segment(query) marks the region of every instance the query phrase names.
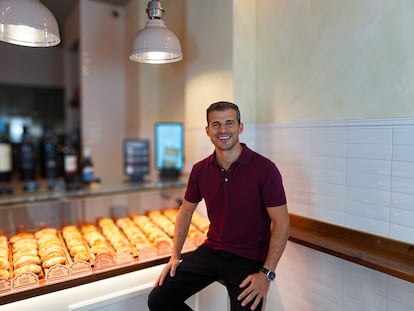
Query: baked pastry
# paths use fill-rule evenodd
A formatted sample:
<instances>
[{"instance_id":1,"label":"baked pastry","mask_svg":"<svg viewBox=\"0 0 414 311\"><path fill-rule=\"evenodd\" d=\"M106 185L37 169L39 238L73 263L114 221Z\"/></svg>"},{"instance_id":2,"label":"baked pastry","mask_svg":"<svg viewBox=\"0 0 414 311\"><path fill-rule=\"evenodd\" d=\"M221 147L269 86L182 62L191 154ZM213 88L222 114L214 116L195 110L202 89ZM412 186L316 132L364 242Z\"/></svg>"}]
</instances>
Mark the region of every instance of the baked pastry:
<instances>
[{"instance_id":1,"label":"baked pastry","mask_svg":"<svg viewBox=\"0 0 414 311\"><path fill-rule=\"evenodd\" d=\"M81 230L83 237L86 241L88 244L90 248L90 250L94 255L98 255L102 253L108 253L112 255L114 253L112 249L108 244L104 236L101 234L96 226L92 224L86 224L81 226Z\"/></svg>"},{"instance_id":2,"label":"baked pastry","mask_svg":"<svg viewBox=\"0 0 414 311\"><path fill-rule=\"evenodd\" d=\"M117 220L116 223L122 230L129 240L135 247L138 251L139 251L144 248L149 247L153 247L153 245L143 232L138 228L132 220L132 219L128 217L124 217Z\"/></svg>"},{"instance_id":3,"label":"baked pastry","mask_svg":"<svg viewBox=\"0 0 414 311\"><path fill-rule=\"evenodd\" d=\"M5 270L9 269L10 265L9 261L7 257L0 257L0 270Z\"/></svg>"},{"instance_id":4,"label":"baked pastry","mask_svg":"<svg viewBox=\"0 0 414 311\"><path fill-rule=\"evenodd\" d=\"M16 234L12 236L11 236L9 240L11 244L13 244L19 240L22 239L30 238L34 238L34 235L32 233L26 232L21 232Z\"/></svg>"},{"instance_id":5,"label":"baked pastry","mask_svg":"<svg viewBox=\"0 0 414 311\"><path fill-rule=\"evenodd\" d=\"M39 256L35 255L36 256L30 255L24 255L16 259L15 257L13 260L13 265L14 269L20 268L21 267L25 265L34 264L40 264L41 261L40 260Z\"/></svg>"},{"instance_id":6,"label":"baked pastry","mask_svg":"<svg viewBox=\"0 0 414 311\"><path fill-rule=\"evenodd\" d=\"M103 242L102 243L98 243L92 246L90 249L93 254L98 255L102 253L108 253L113 255L113 251L112 250L107 243Z\"/></svg>"},{"instance_id":7,"label":"baked pastry","mask_svg":"<svg viewBox=\"0 0 414 311\"><path fill-rule=\"evenodd\" d=\"M90 246L95 246L93 245L101 244L106 242L105 238L100 232L96 231L90 231L86 233L85 232L84 236Z\"/></svg>"},{"instance_id":8,"label":"baked pastry","mask_svg":"<svg viewBox=\"0 0 414 311\"><path fill-rule=\"evenodd\" d=\"M0 269L0 278L8 279L10 278L10 274L8 270L6 269Z\"/></svg>"},{"instance_id":9,"label":"baked pastry","mask_svg":"<svg viewBox=\"0 0 414 311\"><path fill-rule=\"evenodd\" d=\"M156 210L152 211L147 212L148 217L156 224L162 229L172 238L174 234L174 224L172 220L166 216L162 214L161 213L160 211Z\"/></svg>"},{"instance_id":10,"label":"baked pastry","mask_svg":"<svg viewBox=\"0 0 414 311\"><path fill-rule=\"evenodd\" d=\"M65 226L62 230L62 235L65 241L67 247L71 256L73 257L75 261L87 261L91 259L91 256L85 244L82 236L80 232L76 226L71 225L69 226Z\"/></svg>"},{"instance_id":11,"label":"baked pastry","mask_svg":"<svg viewBox=\"0 0 414 311\"><path fill-rule=\"evenodd\" d=\"M37 256L38 254L38 250L35 248L23 248L25 249L20 249L13 253L13 259L15 260L21 257L26 255Z\"/></svg>"},{"instance_id":12,"label":"baked pastry","mask_svg":"<svg viewBox=\"0 0 414 311\"><path fill-rule=\"evenodd\" d=\"M77 261L86 261L90 260L91 256L88 251L82 251L75 253L73 256L74 260Z\"/></svg>"},{"instance_id":13,"label":"baked pastry","mask_svg":"<svg viewBox=\"0 0 414 311\"><path fill-rule=\"evenodd\" d=\"M187 235L188 239L192 241L197 246L202 244L205 240L206 236L206 232L208 231L209 221L196 212L193 213L192 223L190 223L189 230ZM171 209L166 209L162 211L163 214L170 219L175 223L176 218L179 210L178 208L169 208ZM194 222L197 222L199 226L198 227L194 225ZM199 229L199 227L203 227L203 230Z\"/></svg>"},{"instance_id":14,"label":"baked pastry","mask_svg":"<svg viewBox=\"0 0 414 311\"><path fill-rule=\"evenodd\" d=\"M65 263L67 258L63 255L58 255L54 254L54 255L49 257L44 260L43 259L42 266L45 268L49 268L55 265L59 264L63 264Z\"/></svg>"},{"instance_id":15,"label":"baked pastry","mask_svg":"<svg viewBox=\"0 0 414 311\"><path fill-rule=\"evenodd\" d=\"M144 215L133 215L132 218L134 222L145 234L150 241L157 247L159 246L160 242L163 242L169 244L171 247L173 243L171 237L166 234L161 228L151 221L151 220L148 216Z\"/></svg>"},{"instance_id":16,"label":"baked pastry","mask_svg":"<svg viewBox=\"0 0 414 311\"><path fill-rule=\"evenodd\" d=\"M193 214L192 218L192 222L199 230L205 234L207 234L207 232L209 228L210 223L208 219L204 217L196 211Z\"/></svg>"},{"instance_id":17,"label":"baked pastry","mask_svg":"<svg viewBox=\"0 0 414 311\"><path fill-rule=\"evenodd\" d=\"M11 265L13 268L13 275L17 275L24 272L32 272L38 275L41 271L41 265L40 267L41 260L38 253L38 244L35 238L33 233L25 232L21 232L12 236L9 240L11 244L12 256L12 261Z\"/></svg>"},{"instance_id":18,"label":"baked pastry","mask_svg":"<svg viewBox=\"0 0 414 311\"><path fill-rule=\"evenodd\" d=\"M42 238L42 237L46 235L51 236L57 236L57 229L53 228L46 228L39 230L34 233L34 237L38 240Z\"/></svg>"},{"instance_id":19,"label":"baked pastry","mask_svg":"<svg viewBox=\"0 0 414 311\"><path fill-rule=\"evenodd\" d=\"M37 274L41 273L42 269L41 269L40 265L36 264L28 264L14 270L14 275L17 275L26 272L31 272Z\"/></svg>"},{"instance_id":20,"label":"baked pastry","mask_svg":"<svg viewBox=\"0 0 414 311\"><path fill-rule=\"evenodd\" d=\"M16 242L12 244L12 248L13 252L16 252L23 249L37 249L38 245L37 244L37 240L34 238L23 238L16 241Z\"/></svg>"},{"instance_id":21,"label":"baked pastry","mask_svg":"<svg viewBox=\"0 0 414 311\"><path fill-rule=\"evenodd\" d=\"M9 257L9 251L8 240L6 236L0 235L0 271L4 270L8 270L10 266Z\"/></svg>"},{"instance_id":22,"label":"baked pastry","mask_svg":"<svg viewBox=\"0 0 414 311\"><path fill-rule=\"evenodd\" d=\"M8 240L6 236L0 235L0 249L8 249Z\"/></svg>"},{"instance_id":23,"label":"baked pastry","mask_svg":"<svg viewBox=\"0 0 414 311\"><path fill-rule=\"evenodd\" d=\"M57 230L53 228L45 228L38 231L36 231L34 235L37 240L38 246L38 251L41 261L41 266L45 268L49 268L57 264L64 264L67 259L66 254L66 250L60 238L58 237Z\"/></svg>"},{"instance_id":24,"label":"baked pastry","mask_svg":"<svg viewBox=\"0 0 414 311\"><path fill-rule=\"evenodd\" d=\"M137 250L133 247L128 239L121 230L115 223L111 218L102 218L98 220L98 224L103 234L113 247L117 254L129 254L133 256L138 255Z\"/></svg>"}]
</instances>

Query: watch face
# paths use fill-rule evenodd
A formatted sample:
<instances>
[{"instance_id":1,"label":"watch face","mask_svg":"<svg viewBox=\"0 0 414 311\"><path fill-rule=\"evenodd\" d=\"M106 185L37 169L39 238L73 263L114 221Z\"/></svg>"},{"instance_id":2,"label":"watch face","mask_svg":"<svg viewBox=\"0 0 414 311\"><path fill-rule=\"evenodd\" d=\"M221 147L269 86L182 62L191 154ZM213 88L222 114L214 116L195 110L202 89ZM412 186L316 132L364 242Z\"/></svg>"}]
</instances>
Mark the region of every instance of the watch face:
<instances>
[{"instance_id":1,"label":"watch face","mask_svg":"<svg viewBox=\"0 0 414 311\"><path fill-rule=\"evenodd\" d=\"M273 281L274 280L276 275L275 276L275 272L271 271L269 271L267 275L267 278L271 281Z\"/></svg>"},{"instance_id":2,"label":"watch face","mask_svg":"<svg viewBox=\"0 0 414 311\"><path fill-rule=\"evenodd\" d=\"M269 281L273 281L274 280L276 276L275 272L272 271L265 268L261 268L260 270L264 273L266 277Z\"/></svg>"}]
</instances>

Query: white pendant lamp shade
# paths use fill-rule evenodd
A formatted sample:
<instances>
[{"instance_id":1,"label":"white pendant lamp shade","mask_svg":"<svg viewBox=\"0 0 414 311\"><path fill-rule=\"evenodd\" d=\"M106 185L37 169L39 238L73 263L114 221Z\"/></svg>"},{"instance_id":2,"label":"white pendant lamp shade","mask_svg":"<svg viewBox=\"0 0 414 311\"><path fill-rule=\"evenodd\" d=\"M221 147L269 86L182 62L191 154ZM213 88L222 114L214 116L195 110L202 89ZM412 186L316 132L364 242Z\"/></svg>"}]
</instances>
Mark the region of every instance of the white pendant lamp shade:
<instances>
[{"instance_id":1,"label":"white pendant lamp shade","mask_svg":"<svg viewBox=\"0 0 414 311\"><path fill-rule=\"evenodd\" d=\"M130 56L130 60L143 63L158 64L170 63L179 61L183 58L180 43L176 35L167 28L164 22L161 18L164 11L161 7L159 1L155 1L153 0L148 3L147 13L149 18L144 28L137 33L134 39Z\"/></svg>"},{"instance_id":2,"label":"white pendant lamp shade","mask_svg":"<svg viewBox=\"0 0 414 311\"><path fill-rule=\"evenodd\" d=\"M18 45L33 47L48 47L57 45L61 42L58 25L55 18L48 8L37 0L0 0L0 40L6 42Z\"/></svg>"}]
</instances>

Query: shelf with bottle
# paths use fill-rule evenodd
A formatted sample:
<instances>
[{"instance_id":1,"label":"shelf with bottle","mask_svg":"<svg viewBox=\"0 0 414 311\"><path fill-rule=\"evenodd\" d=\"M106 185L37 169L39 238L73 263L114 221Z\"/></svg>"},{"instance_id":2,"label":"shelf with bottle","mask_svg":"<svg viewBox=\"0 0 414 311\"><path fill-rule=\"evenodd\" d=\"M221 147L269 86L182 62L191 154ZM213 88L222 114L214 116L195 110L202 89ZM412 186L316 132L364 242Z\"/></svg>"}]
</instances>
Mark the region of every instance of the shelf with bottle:
<instances>
[{"instance_id":1,"label":"shelf with bottle","mask_svg":"<svg viewBox=\"0 0 414 311\"><path fill-rule=\"evenodd\" d=\"M0 119L0 194L5 193L11 193L14 191L14 187L10 184L12 175L12 145L8 137L8 128L4 121Z\"/></svg>"},{"instance_id":2,"label":"shelf with bottle","mask_svg":"<svg viewBox=\"0 0 414 311\"><path fill-rule=\"evenodd\" d=\"M29 123L22 124L22 129L21 141L12 143L9 139L10 132L5 121L0 118L0 195L5 194L13 194L22 190L29 193L41 190L45 187L49 190L77 190L81 185L79 148L80 144L78 136L74 130L67 136L65 140L60 136L56 135L52 126L47 123L44 126L41 137L37 133L37 139L32 136L33 129L30 128Z\"/></svg>"},{"instance_id":3,"label":"shelf with bottle","mask_svg":"<svg viewBox=\"0 0 414 311\"><path fill-rule=\"evenodd\" d=\"M45 125L42 138L36 142L29 133L31 128L27 127L25 137L20 144L10 146L4 125L0 133L0 179L0 200L0 209L15 204L19 204L27 202L38 202L78 197L103 195L160 189L166 189L183 187L186 183L182 180L152 180L135 183L125 180L123 176L114 177L109 180L101 180L95 173L91 149L87 147L84 150L83 158L80 157L80 144L76 133L70 133L63 139L55 134L53 130L49 125ZM20 168L23 161L25 168ZM32 160L35 164L34 168Z\"/></svg>"}]
</instances>

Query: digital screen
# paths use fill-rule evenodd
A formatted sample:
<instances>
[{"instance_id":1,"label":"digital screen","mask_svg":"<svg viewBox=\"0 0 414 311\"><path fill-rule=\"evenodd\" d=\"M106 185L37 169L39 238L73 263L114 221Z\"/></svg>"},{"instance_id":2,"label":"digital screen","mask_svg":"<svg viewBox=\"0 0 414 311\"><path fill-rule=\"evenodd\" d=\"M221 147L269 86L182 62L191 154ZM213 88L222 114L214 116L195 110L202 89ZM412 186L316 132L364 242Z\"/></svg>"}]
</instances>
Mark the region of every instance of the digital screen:
<instances>
[{"instance_id":1,"label":"digital screen","mask_svg":"<svg viewBox=\"0 0 414 311\"><path fill-rule=\"evenodd\" d=\"M149 173L149 160L150 156L149 145L149 140L131 139L124 139L124 171L125 175L135 178L140 179L144 175Z\"/></svg>"},{"instance_id":2,"label":"digital screen","mask_svg":"<svg viewBox=\"0 0 414 311\"><path fill-rule=\"evenodd\" d=\"M156 168L159 170L181 170L184 165L184 127L182 123L155 123L155 152Z\"/></svg>"}]
</instances>

